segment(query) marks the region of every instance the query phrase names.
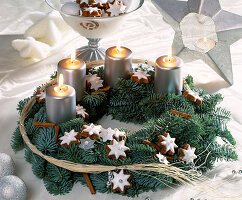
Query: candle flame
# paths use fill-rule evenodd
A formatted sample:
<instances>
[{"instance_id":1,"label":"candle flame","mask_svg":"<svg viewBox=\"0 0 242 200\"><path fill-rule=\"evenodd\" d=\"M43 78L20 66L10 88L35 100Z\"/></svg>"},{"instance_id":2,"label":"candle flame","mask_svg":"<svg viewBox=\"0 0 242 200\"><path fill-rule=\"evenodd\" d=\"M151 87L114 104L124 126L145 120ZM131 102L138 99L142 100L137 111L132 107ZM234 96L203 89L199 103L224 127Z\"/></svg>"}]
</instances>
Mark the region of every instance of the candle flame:
<instances>
[{"instance_id":1,"label":"candle flame","mask_svg":"<svg viewBox=\"0 0 242 200\"><path fill-rule=\"evenodd\" d=\"M168 61L171 62L172 58L172 47L169 48L168 57Z\"/></svg>"},{"instance_id":2,"label":"candle flame","mask_svg":"<svg viewBox=\"0 0 242 200\"><path fill-rule=\"evenodd\" d=\"M207 43L208 39L206 37L203 39L205 43L206 41Z\"/></svg>"},{"instance_id":3,"label":"candle flame","mask_svg":"<svg viewBox=\"0 0 242 200\"><path fill-rule=\"evenodd\" d=\"M63 75L64 74L60 74L59 76L58 83L59 88L61 88L63 85L64 80Z\"/></svg>"},{"instance_id":4,"label":"candle flame","mask_svg":"<svg viewBox=\"0 0 242 200\"><path fill-rule=\"evenodd\" d=\"M121 42L120 37L117 42L117 46L116 44L117 51L121 51Z\"/></svg>"},{"instance_id":5,"label":"candle flame","mask_svg":"<svg viewBox=\"0 0 242 200\"><path fill-rule=\"evenodd\" d=\"M76 50L74 48L71 54L71 63L73 63L75 61L76 57Z\"/></svg>"}]
</instances>

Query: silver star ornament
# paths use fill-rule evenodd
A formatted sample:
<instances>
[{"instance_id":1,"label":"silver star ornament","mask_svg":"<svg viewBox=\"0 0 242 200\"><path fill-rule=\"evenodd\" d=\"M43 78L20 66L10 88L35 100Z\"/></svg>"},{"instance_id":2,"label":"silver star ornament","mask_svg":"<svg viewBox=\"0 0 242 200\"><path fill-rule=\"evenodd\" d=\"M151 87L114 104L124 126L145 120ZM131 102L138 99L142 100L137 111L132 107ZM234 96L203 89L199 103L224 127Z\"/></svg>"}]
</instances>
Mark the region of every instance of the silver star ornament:
<instances>
[{"instance_id":1,"label":"silver star ornament","mask_svg":"<svg viewBox=\"0 0 242 200\"><path fill-rule=\"evenodd\" d=\"M82 149L86 150L94 148L94 146L95 140L91 140L90 138L86 138L84 139L80 139L80 143L79 147Z\"/></svg>"},{"instance_id":2,"label":"silver star ornament","mask_svg":"<svg viewBox=\"0 0 242 200\"><path fill-rule=\"evenodd\" d=\"M173 54L182 58L185 62L189 62L200 59L204 61L208 65L227 82L231 85L233 84L233 75L231 58L230 45L242 38L242 16L223 10L218 0L190 0L186 1L172 0L152 0L153 4L156 6L163 16L165 21L171 25L175 32L175 36L172 44Z\"/></svg>"}]
</instances>

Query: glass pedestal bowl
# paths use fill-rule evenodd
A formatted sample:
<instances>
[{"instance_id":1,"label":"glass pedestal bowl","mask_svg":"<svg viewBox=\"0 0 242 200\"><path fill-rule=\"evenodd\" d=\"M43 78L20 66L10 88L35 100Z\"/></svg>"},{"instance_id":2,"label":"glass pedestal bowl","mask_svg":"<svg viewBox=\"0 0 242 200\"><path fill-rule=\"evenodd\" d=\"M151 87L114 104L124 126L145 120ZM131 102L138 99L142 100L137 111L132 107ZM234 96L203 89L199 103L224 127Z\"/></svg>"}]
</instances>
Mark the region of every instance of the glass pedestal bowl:
<instances>
[{"instance_id":1,"label":"glass pedestal bowl","mask_svg":"<svg viewBox=\"0 0 242 200\"><path fill-rule=\"evenodd\" d=\"M85 17L77 15L69 15L62 12L61 8L63 4L60 3L60 0L46 0L46 3L52 8L58 11L61 15L66 23L82 36L86 37L88 40L88 45L77 49L77 57L87 62L95 60L101 60L105 58L105 54L106 48L100 47L99 42L102 38L107 37L113 34L119 28L126 17L131 13L139 9L143 4L145 0L130 0L131 2L128 9L127 9L126 13L118 16L108 17Z\"/></svg>"}]
</instances>

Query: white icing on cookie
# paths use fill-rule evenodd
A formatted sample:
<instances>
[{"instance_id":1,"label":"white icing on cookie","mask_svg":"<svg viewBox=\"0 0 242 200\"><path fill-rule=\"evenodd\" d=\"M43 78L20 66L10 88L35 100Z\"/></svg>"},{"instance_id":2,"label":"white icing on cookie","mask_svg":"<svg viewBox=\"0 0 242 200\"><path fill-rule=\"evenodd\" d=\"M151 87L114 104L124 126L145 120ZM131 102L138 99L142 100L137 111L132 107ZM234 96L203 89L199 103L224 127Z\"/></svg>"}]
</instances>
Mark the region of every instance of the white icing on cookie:
<instances>
[{"instance_id":1,"label":"white icing on cookie","mask_svg":"<svg viewBox=\"0 0 242 200\"><path fill-rule=\"evenodd\" d=\"M101 78L96 75L98 74L94 74L88 73L90 74L86 75L86 81L89 82L93 80L96 80L97 78Z\"/></svg>"},{"instance_id":2,"label":"white icing on cookie","mask_svg":"<svg viewBox=\"0 0 242 200\"><path fill-rule=\"evenodd\" d=\"M100 135L100 136L103 140L103 142L109 141L113 140L113 136L115 132L114 130L110 128L106 129L102 128Z\"/></svg>"},{"instance_id":3,"label":"white icing on cookie","mask_svg":"<svg viewBox=\"0 0 242 200\"><path fill-rule=\"evenodd\" d=\"M91 84L91 89L94 89L96 91L101 87L103 87L103 80L101 80L101 78L96 75L98 74L94 74L88 73L90 74L86 75L86 81Z\"/></svg>"},{"instance_id":4,"label":"white icing on cookie","mask_svg":"<svg viewBox=\"0 0 242 200\"><path fill-rule=\"evenodd\" d=\"M120 156L122 156L126 157L126 155L125 151L130 150L129 148L125 146L125 141L121 140L123 141L118 142L114 139L113 141L112 139L112 143L111 145L107 145L110 150L109 154L107 155L111 156L114 155L117 160Z\"/></svg>"},{"instance_id":5,"label":"white icing on cookie","mask_svg":"<svg viewBox=\"0 0 242 200\"><path fill-rule=\"evenodd\" d=\"M65 144L69 145L71 142L76 141L77 141L76 137L78 133L79 132L75 132L74 130L69 131L71 132L66 132L65 131L64 136L63 136L60 138L61 142L62 140L61 145Z\"/></svg>"},{"instance_id":6,"label":"white icing on cookie","mask_svg":"<svg viewBox=\"0 0 242 200\"><path fill-rule=\"evenodd\" d=\"M77 115L81 115L83 118L87 117L85 116L89 114L87 113L85 108L82 106L79 105L79 103L76 107L76 111Z\"/></svg>"},{"instance_id":7,"label":"white icing on cookie","mask_svg":"<svg viewBox=\"0 0 242 200\"><path fill-rule=\"evenodd\" d=\"M156 156L159 160L159 162L164 164L167 165L170 163L168 162L166 157L159 152L159 154L156 154Z\"/></svg>"},{"instance_id":8,"label":"white icing on cookie","mask_svg":"<svg viewBox=\"0 0 242 200\"><path fill-rule=\"evenodd\" d=\"M95 0L95 3L92 3L95 5L100 3L101 5L107 3L109 1L107 0Z\"/></svg>"},{"instance_id":9,"label":"white icing on cookie","mask_svg":"<svg viewBox=\"0 0 242 200\"><path fill-rule=\"evenodd\" d=\"M119 190L123 191L125 190L125 186L129 186L131 185L128 180L129 179L131 175L127 174L124 174L123 168L122 170L119 171L121 172L115 173L117 172L113 172L113 179L111 181L112 185L112 189L114 190L119 188Z\"/></svg>"},{"instance_id":10,"label":"white icing on cookie","mask_svg":"<svg viewBox=\"0 0 242 200\"><path fill-rule=\"evenodd\" d=\"M35 96L39 98L39 100L42 100L46 98L46 92L40 92L40 94L38 94Z\"/></svg>"},{"instance_id":11,"label":"white icing on cookie","mask_svg":"<svg viewBox=\"0 0 242 200\"><path fill-rule=\"evenodd\" d=\"M89 4L89 0L80 0L80 4L87 3L85 4Z\"/></svg>"},{"instance_id":12,"label":"white icing on cookie","mask_svg":"<svg viewBox=\"0 0 242 200\"><path fill-rule=\"evenodd\" d=\"M109 4L109 9L108 7L107 12L111 13L110 14L110 16L117 16L124 13L126 8L126 6L124 6L122 2L117 2L119 1L115 0L113 4Z\"/></svg>"},{"instance_id":13,"label":"white icing on cookie","mask_svg":"<svg viewBox=\"0 0 242 200\"><path fill-rule=\"evenodd\" d=\"M169 150L173 153L175 153L175 148L179 147L175 144L175 138L171 138L169 134L169 132L167 136L168 137L166 137L162 135L162 137L163 141L160 143L166 147L166 152L170 151Z\"/></svg>"},{"instance_id":14,"label":"white icing on cookie","mask_svg":"<svg viewBox=\"0 0 242 200\"><path fill-rule=\"evenodd\" d=\"M91 126L86 125L82 126L84 127L83 131L88 133L90 136L94 134L99 135L99 133L100 133L102 128L101 125L99 125L95 126L92 122L90 125Z\"/></svg>"},{"instance_id":15,"label":"white icing on cookie","mask_svg":"<svg viewBox=\"0 0 242 200\"><path fill-rule=\"evenodd\" d=\"M198 95L200 94L191 90L188 90L188 94L194 97L196 101L197 100L203 100L203 98L202 98Z\"/></svg>"},{"instance_id":16,"label":"white icing on cookie","mask_svg":"<svg viewBox=\"0 0 242 200\"><path fill-rule=\"evenodd\" d=\"M103 80L99 79L95 79L97 80L92 80L90 81L91 85L91 89L94 89L96 91L101 87L103 87Z\"/></svg>"},{"instance_id":17,"label":"white icing on cookie","mask_svg":"<svg viewBox=\"0 0 242 200\"><path fill-rule=\"evenodd\" d=\"M196 148L194 147L191 148L189 144L187 150L185 149L183 149L184 155L185 156L181 159L187 163L193 163L194 159L198 158L197 157L195 154L195 152Z\"/></svg>"},{"instance_id":18,"label":"white icing on cookie","mask_svg":"<svg viewBox=\"0 0 242 200\"><path fill-rule=\"evenodd\" d=\"M148 80L148 77L150 77L150 75L146 73L148 72L144 71L138 70L137 72L133 72L132 76L137 77L139 80L143 79Z\"/></svg>"},{"instance_id":19,"label":"white icing on cookie","mask_svg":"<svg viewBox=\"0 0 242 200\"><path fill-rule=\"evenodd\" d=\"M118 130L116 127L114 130L115 131L114 136L117 140L118 139L121 137L125 137L126 135L126 133Z\"/></svg>"},{"instance_id":20,"label":"white icing on cookie","mask_svg":"<svg viewBox=\"0 0 242 200\"><path fill-rule=\"evenodd\" d=\"M95 7L86 7L88 8L84 8L84 10L90 12L88 13L98 12L98 10L101 10L99 8Z\"/></svg>"}]
</instances>

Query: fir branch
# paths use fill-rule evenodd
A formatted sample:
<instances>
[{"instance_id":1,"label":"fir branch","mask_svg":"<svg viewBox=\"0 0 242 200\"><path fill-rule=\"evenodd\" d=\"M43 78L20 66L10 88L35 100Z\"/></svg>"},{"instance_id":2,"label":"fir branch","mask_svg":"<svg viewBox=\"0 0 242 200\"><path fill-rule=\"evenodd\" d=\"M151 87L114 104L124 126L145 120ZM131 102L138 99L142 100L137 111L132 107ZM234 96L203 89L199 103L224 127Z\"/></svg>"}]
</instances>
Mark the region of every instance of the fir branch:
<instances>
[{"instance_id":1,"label":"fir branch","mask_svg":"<svg viewBox=\"0 0 242 200\"><path fill-rule=\"evenodd\" d=\"M25 145L20 131L19 124L18 126L15 130L12 137L11 141L11 145L12 149L16 152L21 150L23 149Z\"/></svg>"}]
</instances>

